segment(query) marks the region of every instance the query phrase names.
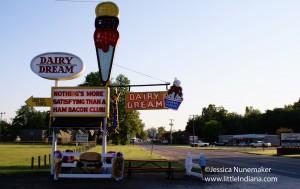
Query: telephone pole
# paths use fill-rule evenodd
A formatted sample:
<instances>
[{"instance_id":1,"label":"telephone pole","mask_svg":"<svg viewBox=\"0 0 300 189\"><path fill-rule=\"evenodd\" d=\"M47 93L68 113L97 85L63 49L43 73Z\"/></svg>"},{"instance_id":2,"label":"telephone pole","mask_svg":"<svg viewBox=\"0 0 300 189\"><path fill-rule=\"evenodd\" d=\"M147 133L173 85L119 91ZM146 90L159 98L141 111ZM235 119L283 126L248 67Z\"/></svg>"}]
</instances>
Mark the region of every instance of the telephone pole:
<instances>
[{"instance_id":1,"label":"telephone pole","mask_svg":"<svg viewBox=\"0 0 300 189\"><path fill-rule=\"evenodd\" d=\"M193 143L195 143L195 127L194 129L195 125L194 127L195 117L198 115L193 115L195 114L189 116L192 116L193 124L192 122L193 136Z\"/></svg>"},{"instance_id":2,"label":"telephone pole","mask_svg":"<svg viewBox=\"0 0 300 189\"><path fill-rule=\"evenodd\" d=\"M174 119L170 119L170 125L169 123L170 127L170 144L172 144L172 128L174 124L173 123Z\"/></svg>"},{"instance_id":3,"label":"telephone pole","mask_svg":"<svg viewBox=\"0 0 300 189\"><path fill-rule=\"evenodd\" d=\"M0 112L0 140L2 140L2 116L6 113L4 112Z\"/></svg>"}]
</instances>

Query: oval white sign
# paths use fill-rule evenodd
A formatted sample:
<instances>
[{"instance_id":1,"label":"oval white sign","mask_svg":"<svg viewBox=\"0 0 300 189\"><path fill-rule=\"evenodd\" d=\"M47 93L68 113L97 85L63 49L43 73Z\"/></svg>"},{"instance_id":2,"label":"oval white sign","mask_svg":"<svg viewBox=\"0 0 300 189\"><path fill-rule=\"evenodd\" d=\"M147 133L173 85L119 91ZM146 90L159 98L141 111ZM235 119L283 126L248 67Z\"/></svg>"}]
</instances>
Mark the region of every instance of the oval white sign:
<instances>
[{"instance_id":1,"label":"oval white sign","mask_svg":"<svg viewBox=\"0 0 300 189\"><path fill-rule=\"evenodd\" d=\"M38 75L43 78L54 80L68 80L73 79L79 77L82 72L84 68L84 66L82 61L79 57L75 55L70 53L60 52L51 52L47 53L44 53L37 56L32 59L31 64L31 70Z\"/></svg>"}]
</instances>

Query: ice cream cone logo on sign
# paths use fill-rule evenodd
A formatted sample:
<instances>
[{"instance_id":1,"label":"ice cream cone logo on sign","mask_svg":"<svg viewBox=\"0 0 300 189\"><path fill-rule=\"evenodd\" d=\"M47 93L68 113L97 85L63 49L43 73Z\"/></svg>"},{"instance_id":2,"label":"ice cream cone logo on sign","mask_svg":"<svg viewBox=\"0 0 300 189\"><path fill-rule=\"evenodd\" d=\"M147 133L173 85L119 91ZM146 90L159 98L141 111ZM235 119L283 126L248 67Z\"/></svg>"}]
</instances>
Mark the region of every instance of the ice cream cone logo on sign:
<instances>
[{"instance_id":1,"label":"ice cream cone logo on sign","mask_svg":"<svg viewBox=\"0 0 300 189\"><path fill-rule=\"evenodd\" d=\"M114 55L116 45L119 38L119 33L117 29L119 24L118 16L119 12L117 5L111 2L104 2L97 5L95 11L96 15L95 24L94 40L95 44L100 77L104 86L110 78L110 74Z\"/></svg>"},{"instance_id":2,"label":"ice cream cone logo on sign","mask_svg":"<svg viewBox=\"0 0 300 189\"><path fill-rule=\"evenodd\" d=\"M182 89L180 85L181 83L176 77L173 83L173 84L170 89L169 89L165 98L165 106L168 108L176 110L178 109L180 105L183 100L183 98Z\"/></svg>"}]
</instances>

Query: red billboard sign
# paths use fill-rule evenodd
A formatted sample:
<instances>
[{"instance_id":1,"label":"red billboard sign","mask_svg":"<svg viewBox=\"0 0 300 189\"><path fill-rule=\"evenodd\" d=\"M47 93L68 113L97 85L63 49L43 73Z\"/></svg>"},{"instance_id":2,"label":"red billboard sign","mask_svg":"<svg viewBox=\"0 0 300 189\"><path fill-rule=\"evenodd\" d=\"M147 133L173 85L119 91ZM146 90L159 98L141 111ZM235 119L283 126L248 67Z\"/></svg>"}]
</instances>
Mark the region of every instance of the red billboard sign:
<instances>
[{"instance_id":1,"label":"red billboard sign","mask_svg":"<svg viewBox=\"0 0 300 189\"><path fill-rule=\"evenodd\" d=\"M130 92L126 94L125 99L126 107L126 111L137 110L143 110L162 109L166 109L164 101L164 99L166 95L166 91L161 91L157 92Z\"/></svg>"}]
</instances>

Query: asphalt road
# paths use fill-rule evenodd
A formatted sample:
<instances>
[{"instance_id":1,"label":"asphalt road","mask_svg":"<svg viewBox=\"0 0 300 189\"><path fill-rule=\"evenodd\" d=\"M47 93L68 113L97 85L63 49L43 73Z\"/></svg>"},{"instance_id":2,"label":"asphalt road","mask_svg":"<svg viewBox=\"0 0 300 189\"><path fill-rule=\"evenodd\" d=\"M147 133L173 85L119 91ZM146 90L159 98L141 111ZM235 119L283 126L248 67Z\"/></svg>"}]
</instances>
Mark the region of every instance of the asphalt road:
<instances>
[{"instance_id":1,"label":"asphalt road","mask_svg":"<svg viewBox=\"0 0 300 189\"><path fill-rule=\"evenodd\" d=\"M185 147L180 147L160 145L155 145L153 149L155 153L161 154L163 157L180 160L184 160L188 152L190 152L193 154L193 158L198 159L200 152L205 154L207 158L207 166L218 167L229 167L252 168L260 168L258 167L270 168L270 172L266 174L278 176L278 180L286 181L290 178L294 180L295 178L300 184L300 159L271 156L249 154L243 153L232 150L224 149L209 150L201 149L196 149ZM151 145L144 145L143 147L148 150L151 150Z\"/></svg>"},{"instance_id":2,"label":"asphalt road","mask_svg":"<svg viewBox=\"0 0 300 189\"><path fill-rule=\"evenodd\" d=\"M244 174L236 173L235 176L267 176L278 177L278 182L270 182L266 183L256 182L231 182L208 182L204 183L198 178L185 176L181 171L175 174L174 180L168 180L165 173L155 173L133 174L131 179L126 178L120 182L115 182L110 179L63 179L53 182L48 173L19 174L17 175L0 175L0 189L6 189L17 188L24 189L41 189L39 188L48 189L64 189L69 188L76 189L89 188L126 189L182 189L268 189L281 189L285 188L292 189L298 189L300 181L300 160L298 159L285 158L246 154L224 150L201 150L185 148L180 148L172 146L154 146L154 152L162 155L169 159L183 160L188 152L191 151L196 159L201 151L206 154L208 161L208 166L223 167L231 167L236 166L249 168L262 166L271 168L271 173L263 174L264 175L255 173L251 174L248 173ZM227 173L209 173L206 178L220 177L223 175L230 175ZM151 150L151 145L141 146L148 150Z\"/></svg>"}]
</instances>

